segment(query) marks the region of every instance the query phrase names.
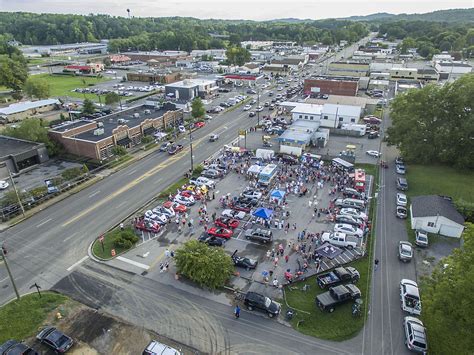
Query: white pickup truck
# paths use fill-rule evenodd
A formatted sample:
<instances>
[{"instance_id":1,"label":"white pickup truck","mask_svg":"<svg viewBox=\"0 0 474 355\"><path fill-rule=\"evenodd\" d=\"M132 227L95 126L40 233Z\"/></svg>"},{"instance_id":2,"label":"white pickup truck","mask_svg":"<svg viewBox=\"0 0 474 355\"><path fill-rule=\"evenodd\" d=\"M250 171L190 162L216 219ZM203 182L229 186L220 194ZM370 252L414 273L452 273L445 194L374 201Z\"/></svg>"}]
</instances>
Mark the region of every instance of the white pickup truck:
<instances>
[{"instance_id":1,"label":"white pickup truck","mask_svg":"<svg viewBox=\"0 0 474 355\"><path fill-rule=\"evenodd\" d=\"M352 249L358 246L358 239L354 237L349 236L344 233L339 232L329 233L331 232L327 232L323 233L321 238L323 242L327 242L333 245L340 247L346 247L344 248Z\"/></svg>"},{"instance_id":2,"label":"white pickup truck","mask_svg":"<svg viewBox=\"0 0 474 355\"><path fill-rule=\"evenodd\" d=\"M407 279L402 279L400 283L400 294L401 304L402 310L409 313L413 315L421 315L421 303L419 291L417 283L411 280Z\"/></svg>"}]
</instances>

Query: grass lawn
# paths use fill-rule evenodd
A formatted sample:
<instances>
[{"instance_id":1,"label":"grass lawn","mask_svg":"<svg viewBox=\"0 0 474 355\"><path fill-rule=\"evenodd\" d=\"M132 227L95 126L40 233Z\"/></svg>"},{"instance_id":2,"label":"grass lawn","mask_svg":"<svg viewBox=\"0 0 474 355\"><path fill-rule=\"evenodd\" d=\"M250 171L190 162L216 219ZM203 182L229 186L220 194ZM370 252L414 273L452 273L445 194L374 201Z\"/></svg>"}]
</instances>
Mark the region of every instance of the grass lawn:
<instances>
[{"instance_id":1,"label":"grass lawn","mask_svg":"<svg viewBox=\"0 0 474 355\"><path fill-rule=\"evenodd\" d=\"M336 341L342 341L354 337L362 328L364 324L364 316L358 317L352 317L352 301L337 307L333 313L323 312L315 305L315 299L317 295L326 291L319 288L316 283L316 277L314 276L305 281L292 284L300 289L297 290L286 289L286 297L288 304L296 309L296 316L292 319L291 323L293 327L302 333L319 338ZM370 279L369 274L371 264L368 258L365 257L347 265L355 267L360 273L361 278L357 285L361 291L363 300L362 309L362 314L366 315L366 308L368 300L369 286ZM305 283L310 285L310 291L303 292L301 288ZM298 310L309 312L309 315L298 311ZM300 321L299 328L297 326Z\"/></svg>"},{"instance_id":2,"label":"grass lawn","mask_svg":"<svg viewBox=\"0 0 474 355\"><path fill-rule=\"evenodd\" d=\"M413 196L435 194L439 194L449 196L456 200L461 199L468 202L474 202L474 171L461 171L450 167L435 165L430 166L424 165L407 165L407 178L409 186L407 193L409 197Z\"/></svg>"},{"instance_id":3,"label":"grass lawn","mask_svg":"<svg viewBox=\"0 0 474 355\"><path fill-rule=\"evenodd\" d=\"M98 78L75 76L58 75L42 74L31 76L32 80L39 79L44 79L49 83L52 97L67 96L84 98L85 97L92 100L99 101L98 96L94 94L84 94L70 91L76 88L81 88L90 87L89 84L96 84L110 80L111 79L105 78ZM105 96L102 96L102 101L105 101ZM83 80L85 80L85 85Z\"/></svg>"},{"instance_id":4,"label":"grass lawn","mask_svg":"<svg viewBox=\"0 0 474 355\"><path fill-rule=\"evenodd\" d=\"M65 296L54 293L46 292L42 292L41 299L36 292L35 293L23 296L19 301L14 301L0 308L0 344L9 339L15 339L20 340L36 334L35 334L43 323L47 315L56 308L67 300Z\"/></svg>"},{"instance_id":5,"label":"grass lawn","mask_svg":"<svg viewBox=\"0 0 474 355\"><path fill-rule=\"evenodd\" d=\"M97 238L94 243L92 249L93 254L98 257L105 260L112 259L111 250L115 248L116 256L132 248L128 248L118 247L114 245L114 241L119 234L121 233L120 229L115 229L105 234L103 244L103 249L102 247L102 243L99 242ZM123 230L135 233L133 228L130 226L128 226Z\"/></svg>"}]
</instances>

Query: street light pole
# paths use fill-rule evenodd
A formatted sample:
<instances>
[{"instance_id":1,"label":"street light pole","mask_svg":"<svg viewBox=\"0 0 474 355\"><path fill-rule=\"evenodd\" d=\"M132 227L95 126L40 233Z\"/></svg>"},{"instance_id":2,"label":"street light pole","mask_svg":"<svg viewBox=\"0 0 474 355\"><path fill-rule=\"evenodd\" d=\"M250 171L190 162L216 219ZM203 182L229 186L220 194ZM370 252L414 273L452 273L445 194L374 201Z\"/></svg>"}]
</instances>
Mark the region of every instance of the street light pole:
<instances>
[{"instance_id":1,"label":"street light pole","mask_svg":"<svg viewBox=\"0 0 474 355\"><path fill-rule=\"evenodd\" d=\"M259 110L260 106L259 102L260 92L260 88L257 88L257 126L259 126L259 116L260 112Z\"/></svg>"},{"instance_id":2,"label":"street light pole","mask_svg":"<svg viewBox=\"0 0 474 355\"><path fill-rule=\"evenodd\" d=\"M191 175L193 171L193 164L194 166L193 157L193 152L192 135L192 127L193 123L192 121L189 125L189 131L190 149L190 157L191 167L190 171Z\"/></svg>"}]
</instances>

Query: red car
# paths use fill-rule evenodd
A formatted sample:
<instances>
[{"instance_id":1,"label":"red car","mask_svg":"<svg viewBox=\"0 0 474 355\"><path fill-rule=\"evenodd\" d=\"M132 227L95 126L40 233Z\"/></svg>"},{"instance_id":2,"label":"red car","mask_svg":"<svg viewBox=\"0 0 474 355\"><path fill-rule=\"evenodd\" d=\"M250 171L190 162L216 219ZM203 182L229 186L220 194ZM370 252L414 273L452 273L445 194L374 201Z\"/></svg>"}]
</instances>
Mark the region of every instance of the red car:
<instances>
[{"instance_id":1,"label":"red car","mask_svg":"<svg viewBox=\"0 0 474 355\"><path fill-rule=\"evenodd\" d=\"M201 195L200 193L195 193L189 190L184 190L180 192L180 195L186 197L192 197L196 200L200 200L202 196Z\"/></svg>"},{"instance_id":2,"label":"red car","mask_svg":"<svg viewBox=\"0 0 474 355\"><path fill-rule=\"evenodd\" d=\"M215 220L215 225L221 227L223 227L229 229L234 229L238 227L239 225L239 221L236 219L224 217L220 217Z\"/></svg>"},{"instance_id":3,"label":"red car","mask_svg":"<svg viewBox=\"0 0 474 355\"><path fill-rule=\"evenodd\" d=\"M229 239L231 238L233 234L232 230L227 229L225 228L213 227L209 229L208 228L207 232L209 235L218 237L223 238Z\"/></svg>"},{"instance_id":4,"label":"red car","mask_svg":"<svg viewBox=\"0 0 474 355\"><path fill-rule=\"evenodd\" d=\"M201 121L195 123L195 128L201 128L205 126L205 122Z\"/></svg>"},{"instance_id":5,"label":"red car","mask_svg":"<svg viewBox=\"0 0 474 355\"><path fill-rule=\"evenodd\" d=\"M238 203L231 203L229 206L230 208L234 210L241 211L248 213L251 211L252 206L248 204L243 204L236 202Z\"/></svg>"},{"instance_id":6,"label":"red car","mask_svg":"<svg viewBox=\"0 0 474 355\"><path fill-rule=\"evenodd\" d=\"M171 207L175 212L180 213L184 213L187 211L187 207L183 205L176 202L170 201L166 201L162 206L168 209Z\"/></svg>"},{"instance_id":7,"label":"red car","mask_svg":"<svg viewBox=\"0 0 474 355\"><path fill-rule=\"evenodd\" d=\"M135 224L135 228L142 231L145 231L153 233L158 233L160 229L160 225L156 222L151 222L140 219L142 220L138 220Z\"/></svg>"}]
</instances>

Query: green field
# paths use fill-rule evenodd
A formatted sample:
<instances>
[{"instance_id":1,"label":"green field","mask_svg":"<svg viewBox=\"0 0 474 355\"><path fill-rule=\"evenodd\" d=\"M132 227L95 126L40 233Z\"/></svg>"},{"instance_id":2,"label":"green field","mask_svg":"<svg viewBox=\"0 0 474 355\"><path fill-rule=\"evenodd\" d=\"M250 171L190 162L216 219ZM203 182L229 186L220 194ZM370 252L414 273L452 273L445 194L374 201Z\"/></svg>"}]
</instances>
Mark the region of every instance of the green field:
<instances>
[{"instance_id":1,"label":"green field","mask_svg":"<svg viewBox=\"0 0 474 355\"><path fill-rule=\"evenodd\" d=\"M99 101L98 95L92 94L84 94L70 91L76 88L83 88L103 82L110 80L106 78L98 78L75 76L58 75L42 74L31 76L32 80L39 79L44 79L49 83L52 97L62 97L67 96L83 98L87 98L95 101ZM102 102L106 99L102 96Z\"/></svg>"},{"instance_id":2,"label":"green field","mask_svg":"<svg viewBox=\"0 0 474 355\"><path fill-rule=\"evenodd\" d=\"M437 194L449 196L455 200L463 199L462 200L474 203L474 171L461 171L450 167L434 165L433 166L415 165L407 165L407 178L409 186L407 193L409 197L423 195Z\"/></svg>"},{"instance_id":3,"label":"green field","mask_svg":"<svg viewBox=\"0 0 474 355\"><path fill-rule=\"evenodd\" d=\"M30 294L21 297L20 301L14 301L9 303L0 309L0 344L9 339L14 339L21 340L36 334L36 333L45 320L48 314L68 299L66 297L55 293L46 292L42 292L41 299L37 293Z\"/></svg>"}]
</instances>

